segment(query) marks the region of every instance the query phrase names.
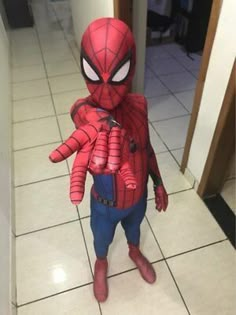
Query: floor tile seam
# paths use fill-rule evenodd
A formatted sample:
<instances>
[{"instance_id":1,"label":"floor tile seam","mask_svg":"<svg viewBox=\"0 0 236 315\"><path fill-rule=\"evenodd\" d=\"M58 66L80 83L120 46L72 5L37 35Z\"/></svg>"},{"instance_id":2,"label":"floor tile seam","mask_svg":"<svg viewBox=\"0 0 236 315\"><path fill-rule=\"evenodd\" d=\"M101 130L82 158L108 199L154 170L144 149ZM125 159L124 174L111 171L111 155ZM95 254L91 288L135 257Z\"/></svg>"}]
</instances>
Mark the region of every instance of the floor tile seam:
<instances>
[{"instance_id":1,"label":"floor tile seam","mask_svg":"<svg viewBox=\"0 0 236 315\"><path fill-rule=\"evenodd\" d=\"M34 97L25 98L28 100L29 99L33 99L31 100L35 99L38 99L48 97L51 95L49 94L48 95L32 96ZM12 101L15 103L21 102L23 100L14 100L16 101ZM64 93L63 91L62 93Z\"/></svg>"},{"instance_id":2,"label":"floor tile seam","mask_svg":"<svg viewBox=\"0 0 236 315\"><path fill-rule=\"evenodd\" d=\"M158 155L163 153L167 153L168 151L168 149L167 148L159 151L157 149L156 153L154 148L153 147L155 155ZM151 144L153 143L152 141Z\"/></svg>"},{"instance_id":3,"label":"floor tile seam","mask_svg":"<svg viewBox=\"0 0 236 315\"><path fill-rule=\"evenodd\" d=\"M62 74L52 75L48 74L48 70L47 73L49 79L61 77L63 76L63 77L68 75L69 76L73 74L81 74L81 72L78 68L78 70L73 70L70 72Z\"/></svg>"},{"instance_id":4,"label":"floor tile seam","mask_svg":"<svg viewBox=\"0 0 236 315\"><path fill-rule=\"evenodd\" d=\"M176 56L176 54L170 52L170 54L174 60L180 64L182 66L189 72L192 70L195 70L193 69L189 69L188 66L187 68L185 64L180 62ZM195 60L193 58L192 60L191 53L184 52L184 53L185 54L178 57L182 58L182 56L186 57L193 61ZM202 55L199 55L201 58L202 61Z\"/></svg>"},{"instance_id":5,"label":"floor tile seam","mask_svg":"<svg viewBox=\"0 0 236 315\"><path fill-rule=\"evenodd\" d=\"M70 224L75 222L79 222L81 219L78 217L79 218L75 219L61 223L60 223L42 228L19 234L16 234L16 239L26 236L38 233L43 231L52 229L58 227L63 226L67 224Z\"/></svg>"},{"instance_id":6,"label":"floor tile seam","mask_svg":"<svg viewBox=\"0 0 236 315\"><path fill-rule=\"evenodd\" d=\"M145 216L150 229L151 229L151 231L156 242L164 259L165 264L168 269L177 290L184 305L186 310L187 311L189 315L191 315L188 308L183 296L178 285L174 276L172 272L171 271L164 254L158 241L156 236L148 219L147 216Z\"/></svg>"},{"instance_id":7,"label":"floor tile seam","mask_svg":"<svg viewBox=\"0 0 236 315\"><path fill-rule=\"evenodd\" d=\"M149 121L149 123L154 131L160 139L161 141L167 149L168 153L169 151L169 149L167 145L164 140L156 129L151 121Z\"/></svg>"},{"instance_id":8,"label":"floor tile seam","mask_svg":"<svg viewBox=\"0 0 236 315\"><path fill-rule=\"evenodd\" d=\"M194 91L197 89L190 89L176 92L172 92L172 91L168 89L169 91L167 94L163 94L155 96L147 97L146 97L148 102L149 99L154 99L159 98L161 97L170 95L174 97L180 105L182 105L185 110L189 113L191 114L191 113L185 106L177 97L176 94L179 94L192 91Z\"/></svg>"},{"instance_id":9,"label":"floor tile seam","mask_svg":"<svg viewBox=\"0 0 236 315\"><path fill-rule=\"evenodd\" d=\"M60 20L59 20L54 7L52 6L51 6L57 20L57 22L63 34L65 40L69 46L74 61L79 69L80 69L80 65L78 64L77 60L74 55L73 49L72 49L70 44L67 38L63 28L61 24ZM36 33L38 37L40 49L42 54L43 64L44 62L45 71L47 70L46 68L46 64L47 64L43 54L43 50L42 47L38 30L36 29ZM49 89L51 93L51 97L54 108L55 113L56 115L56 108L54 100L53 95L50 84L49 77L48 80ZM60 134L63 143L62 129L61 131L59 120L57 116L56 117L56 118ZM70 173L70 166L68 162L68 159L66 159L67 168L69 173ZM68 92L67 90L66 92Z\"/></svg>"},{"instance_id":10,"label":"floor tile seam","mask_svg":"<svg viewBox=\"0 0 236 315\"><path fill-rule=\"evenodd\" d=\"M48 115L32 118L30 118L22 120L15 121L15 120L12 121L12 125L20 124L23 123L33 121L46 119L44 118L52 118L56 116L55 114L50 114L52 115Z\"/></svg>"},{"instance_id":11,"label":"floor tile seam","mask_svg":"<svg viewBox=\"0 0 236 315\"><path fill-rule=\"evenodd\" d=\"M182 105L187 112L191 115L192 111L192 110L190 111L183 103L179 98L178 100L177 94L179 94L187 92L194 91L194 95L195 97L196 88L195 86L195 89L188 90L184 91L177 92L172 94L175 99ZM194 104L194 98L193 96L192 105Z\"/></svg>"},{"instance_id":12,"label":"floor tile seam","mask_svg":"<svg viewBox=\"0 0 236 315\"><path fill-rule=\"evenodd\" d=\"M169 88L165 83L166 82L163 82L159 76L158 77L154 71L150 68L149 69L154 75L163 85L169 92L169 93L165 95L172 95L177 101L187 112L191 114L190 112L184 105L175 95L175 94L180 93L187 92L192 90L194 89L185 90L176 92L172 92ZM193 90L196 90L196 86L195 89ZM157 95L156 97L158 97ZM154 96L153 98L155 98Z\"/></svg>"},{"instance_id":13,"label":"floor tile seam","mask_svg":"<svg viewBox=\"0 0 236 315\"><path fill-rule=\"evenodd\" d=\"M56 78L69 75L73 74L77 74L77 73L81 74L82 73L78 70L74 70L71 72L63 74L51 75L49 75L47 70L46 69L47 73L45 73L45 75L40 78L34 79L36 78L30 79L17 81L11 80L12 84L27 83L27 82L38 81L43 79L47 79L47 76L50 80L52 78ZM29 67L31 67L30 65Z\"/></svg>"},{"instance_id":14,"label":"floor tile seam","mask_svg":"<svg viewBox=\"0 0 236 315\"><path fill-rule=\"evenodd\" d=\"M57 92L52 93L53 96L56 96L54 95L59 96L60 94L64 94L70 92L77 92L83 90L88 90L85 88L81 88L79 89L73 89L68 91L67 89L67 91L63 91Z\"/></svg>"},{"instance_id":15,"label":"floor tile seam","mask_svg":"<svg viewBox=\"0 0 236 315\"><path fill-rule=\"evenodd\" d=\"M133 267L131 268L127 268L129 269L116 273L112 274L108 276L107 275L107 279L111 279L119 276L133 271L138 270L138 268L137 267ZM154 260L149 262L153 265L157 263L163 262L164 260L164 258L159 258L161 259ZM128 255L127 256L128 258Z\"/></svg>"},{"instance_id":16,"label":"floor tile seam","mask_svg":"<svg viewBox=\"0 0 236 315\"><path fill-rule=\"evenodd\" d=\"M165 260L168 260L173 259L180 256L186 255L193 252L210 247L224 242L228 241L228 238L222 238L224 239L220 239L220 240L205 244L206 245L199 246L189 250L176 254L165 257Z\"/></svg>"},{"instance_id":17,"label":"floor tile seam","mask_svg":"<svg viewBox=\"0 0 236 315\"><path fill-rule=\"evenodd\" d=\"M28 182L23 184L17 185L14 186L14 190L15 189L31 185L44 182L47 181L56 179L60 178L67 177L71 174L68 173L66 174L61 175L48 178L43 179L41 180L30 182Z\"/></svg>"},{"instance_id":18,"label":"floor tile seam","mask_svg":"<svg viewBox=\"0 0 236 315\"><path fill-rule=\"evenodd\" d=\"M41 65L42 67L43 63L44 62L39 62L30 64L20 65L14 65L12 58L11 56L11 60L10 62L11 68L12 70L17 69L25 68L26 67L37 66Z\"/></svg>"},{"instance_id":19,"label":"floor tile seam","mask_svg":"<svg viewBox=\"0 0 236 315\"><path fill-rule=\"evenodd\" d=\"M172 91L170 90L162 79L161 77L163 76L161 76L159 77L158 78L163 85L167 88L168 88L168 89L173 96L176 92L177 93L188 92L193 90L193 88L183 89L182 91L182 89L178 91ZM197 81L195 77L193 78ZM181 101L180 104L182 104ZM195 88L194 91L196 88L195 86Z\"/></svg>"},{"instance_id":20,"label":"floor tile seam","mask_svg":"<svg viewBox=\"0 0 236 315\"><path fill-rule=\"evenodd\" d=\"M54 141L40 144L33 146L25 147L17 149L13 149L13 153L17 152L21 152L21 151L33 149L48 146L46 145L56 144L60 145L60 140L56 141Z\"/></svg>"},{"instance_id":21,"label":"floor tile seam","mask_svg":"<svg viewBox=\"0 0 236 315\"><path fill-rule=\"evenodd\" d=\"M62 131L60 125L59 120L56 114L57 114L56 107L54 100L52 91L49 78L47 72L46 65L46 61L43 54L41 43L38 31L36 26L36 32L39 43L40 51L41 51L43 63L46 74L46 78L49 90L52 103L54 111L54 112L56 119L58 129L61 140L63 143L63 138ZM70 170L67 158L65 161L67 166L68 173L70 173Z\"/></svg>"},{"instance_id":22,"label":"floor tile seam","mask_svg":"<svg viewBox=\"0 0 236 315\"><path fill-rule=\"evenodd\" d=\"M170 150L172 151L176 151L184 149L184 147L180 147L178 148Z\"/></svg>"},{"instance_id":23,"label":"floor tile seam","mask_svg":"<svg viewBox=\"0 0 236 315\"><path fill-rule=\"evenodd\" d=\"M188 314L191 315L189 308L184 298L184 296L180 289L180 287L178 285L177 281L174 276L174 275L166 259L165 262L165 263L168 269L173 281L174 281L175 285L176 288L180 296L183 303Z\"/></svg>"},{"instance_id":24,"label":"floor tile seam","mask_svg":"<svg viewBox=\"0 0 236 315\"><path fill-rule=\"evenodd\" d=\"M176 116L168 118L161 119L159 120L155 120L151 121L152 123L166 121L178 118L187 117L185 116L190 116L192 115L188 112L185 114L183 114Z\"/></svg>"},{"instance_id":25,"label":"floor tile seam","mask_svg":"<svg viewBox=\"0 0 236 315\"><path fill-rule=\"evenodd\" d=\"M187 72L185 71L186 69L182 69L184 70L175 71L177 72L173 71L175 72L162 73L158 73L153 70L153 72L155 72L155 73L157 77L158 76L159 77L160 76L164 76L173 75L185 73ZM152 66L151 64L150 67Z\"/></svg>"},{"instance_id":26,"label":"floor tile seam","mask_svg":"<svg viewBox=\"0 0 236 315\"><path fill-rule=\"evenodd\" d=\"M158 132L154 126L152 122L150 122L151 125L154 130L159 137L160 139L167 149L167 151L166 152L162 152L164 153L169 152L170 154L173 158L177 164L177 165L181 166L180 165L178 161L171 151L175 149L175 148L173 149L169 148L169 147L165 141L164 140L162 136ZM190 115L185 115L188 116Z\"/></svg>"},{"instance_id":27,"label":"floor tile seam","mask_svg":"<svg viewBox=\"0 0 236 315\"><path fill-rule=\"evenodd\" d=\"M41 298L30 301L25 303L19 304L17 302L17 307L18 309L26 306L29 305L42 301L58 296L66 293L72 291L88 286L92 284L93 284L93 282L90 282L71 288L58 292L54 294L49 295Z\"/></svg>"},{"instance_id":28,"label":"floor tile seam","mask_svg":"<svg viewBox=\"0 0 236 315\"><path fill-rule=\"evenodd\" d=\"M93 281L94 279L93 269L92 266L92 262L90 258L89 252L86 239L83 226L81 216L80 218L80 213L78 207L79 206L76 206L77 210L77 213L79 217L80 225L83 238L85 249L87 257L90 270ZM102 312L101 307L99 302L97 300L97 304L101 315L102 315Z\"/></svg>"},{"instance_id":29,"label":"floor tile seam","mask_svg":"<svg viewBox=\"0 0 236 315\"><path fill-rule=\"evenodd\" d=\"M77 65L77 61L73 53L73 49L71 47L70 42L69 42L65 31L61 23L60 19L57 14L56 10L52 5L52 9L54 13L57 20L58 26L59 26L61 31L62 31L64 38L64 39L67 43L75 60L76 62Z\"/></svg>"},{"instance_id":30,"label":"floor tile seam","mask_svg":"<svg viewBox=\"0 0 236 315\"><path fill-rule=\"evenodd\" d=\"M163 91L163 94L152 96L146 96L147 101L150 99L155 99L160 97L172 95L172 93L168 88L168 92L164 93Z\"/></svg>"},{"instance_id":31,"label":"floor tile seam","mask_svg":"<svg viewBox=\"0 0 236 315\"><path fill-rule=\"evenodd\" d=\"M173 148L171 149L164 140L162 136L158 132L152 123L151 121L150 123L156 133L164 144L168 150L168 151L175 161L180 168L181 164L180 162L179 164L179 162L172 152L172 151L177 150L179 149L177 148ZM188 114L186 115L184 116L192 116ZM183 175L184 177L184 174Z\"/></svg>"},{"instance_id":32,"label":"floor tile seam","mask_svg":"<svg viewBox=\"0 0 236 315\"><path fill-rule=\"evenodd\" d=\"M31 52L36 55L38 52L39 47L38 43L34 42L29 43L24 43L10 42L10 52L11 56L14 56L16 50L18 51L19 55L23 54L26 50L29 52ZM24 44L23 48L22 49L22 44Z\"/></svg>"},{"instance_id":33,"label":"floor tile seam","mask_svg":"<svg viewBox=\"0 0 236 315\"><path fill-rule=\"evenodd\" d=\"M189 191L194 190L194 188L192 187L185 189L174 192L168 193L167 191L168 196L170 196L183 193ZM150 201L155 201L155 197L149 197L151 198L147 198L148 203Z\"/></svg>"},{"instance_id":34,"label":"floor tile seam","mask_svg":"<svg viewBox=\"0 0 236 315\"><path fill-rule=\"evenodd\" d=\"M49 93L34 97L35 96L31 97L33 96L27 97L14 99L12 95L11 101L14 103L15 102L27 100L35 98L46 97L46 96L50 96L50 91Z\"/></svg>"},{"instance_id":35,"label":"floor tile seam","mask_svg":"<svg viewBox=\"0 0 236 315\"><path fill-rule=\"evenodd\" d=\"M90 270L92 278L93 280L94 278L92 264L90 257L88 248L86 239L84 231L83 226L81 219L79 220L80 222L80 226L81 230L84 243L86 253L87 257ZM78 215L79 217L79 213L78 211Z\"/></svg>"},{"instance_id":36,"label":"floor tile seam","mask_svg":"<svg viewBox=\"0 0 236 315\"><path fill-rule=\"evenodd\" d=\"M70 42L69 42L63 27L60 21L60 20L57 15L56 12L55 8L53 8L55 16L56 16L58 23L64 35L64 37L70 48L71 52L73 56L77 66L78 66L79 70L81 68L80 65L80 64L77 59L74 53L74 50L73 50ZM77 45L77 42L76 44L76 48L78 49L78 53L80 53L79 48Z\"/></svg>"},{"instance_id":37,"label":"floor tile seam","mask_svg":"<svg viewBox=\"0 0 236 315\"><path fill-rule=\"evenodd\" d=\"M190 71L198 70L197 69L197 67L193 69L188 68L185 64L180 62L177 58L176 55L173 54L172 56L174 60L180 64L185 70L195 78L197 77ZM192 59L188 56L192 54L187 55L189 54L186 52L186 58L187 56L190 60ZM201 61L198 69L199 71L201 66Z\"/></svg>"},{"instance_id":38,"label":"floor tile seam","mask_svg":"<svg viewBox=\"0 0 236 315\"><path fill-rule=\"evenodd\" d=\"M175 161L179 167L179 170L182 174L184 177L184 173L182 173L181 169L181 165L182 161L180 162L179 162L173 153L173 150L169 149L169 152L172 157ZM193 189L194 186L195 180L192 186ZM183 161L183 157L182 155L182 159Z\"/></svg>"}]
</instances>

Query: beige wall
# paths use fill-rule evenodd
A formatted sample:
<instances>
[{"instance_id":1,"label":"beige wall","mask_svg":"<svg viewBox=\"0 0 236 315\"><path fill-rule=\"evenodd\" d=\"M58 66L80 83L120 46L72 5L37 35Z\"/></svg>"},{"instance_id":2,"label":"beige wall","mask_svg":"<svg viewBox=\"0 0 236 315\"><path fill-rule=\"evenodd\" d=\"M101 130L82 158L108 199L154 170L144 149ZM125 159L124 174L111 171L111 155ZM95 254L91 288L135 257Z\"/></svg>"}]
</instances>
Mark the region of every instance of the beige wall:
<instances>
[{"instance_id":1,"label":"beige wall","mask_svg":"<svg viewBox=\"0 0 236 315\"><path fill-rule=\"evenodd\" d=\"M0 16L0 315L6 315L10 314L11 296L11 244L12 238L11 215L11 114L10 91L9 82L10 84L9 69L9 47L8 40L2 20L1 15Z\"/></svg>"},{"instance_id":2,"label":"beige wall","mask_svg":"<svg viewBox=\"0 0 236 315\"><path fill-rule=\"evenodd\" d=\"M74 0L70 0L71 4L72 14L75 34L78 47L80 48L80 44L82 36L85 30L89 23L93 21L95 19L101 17L113 17L114 13L113 0L95 0L97 1L91 0L82 1Z\"/></svg>"},{"instance_id":3,"label":"beige wall","mask_svg":"<svg viewBox=\"0 0 236 315\"><path fill-rule=\"evenodd\" d=\"M207 158L221 107L229 79L236 54L236 42L235 38L236 20L236 0L224 0L223 3L213 47L206 79L196 126L190 151L189 161L187 167L199 183L203 172L203 171Z\"/></svg>"},{"instance_id":4,"label":"beige wall","mask_svg":"<svg viewBox=\"0 0 236 315\"><path fill-rule=\"evenodd\" d=\"M135 39L136 45L136 52L137 56L136 65L136 69L132 87L133 87L133 92L142 93L144 92L144 82L145 62L146 40L146 30L147 4L147 0L137 0L133 2L133 31Z\"/></svg>"}]
</instances>

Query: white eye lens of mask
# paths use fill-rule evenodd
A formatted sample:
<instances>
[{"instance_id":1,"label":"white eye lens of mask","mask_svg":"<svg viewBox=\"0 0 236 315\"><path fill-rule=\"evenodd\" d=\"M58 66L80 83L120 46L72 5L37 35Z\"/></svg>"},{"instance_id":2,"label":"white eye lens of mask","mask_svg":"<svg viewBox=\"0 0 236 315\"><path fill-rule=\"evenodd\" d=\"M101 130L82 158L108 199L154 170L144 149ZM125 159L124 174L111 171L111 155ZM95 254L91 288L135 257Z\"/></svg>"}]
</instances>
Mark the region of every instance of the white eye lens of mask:
<instances>
[{"instance_id":1,"label":"white eye lens of mask","mask_svg":"<svg viewBox=\"0 0 236 315\"><path fill-rule=\"evenodd\" d=\"M112 82L119 82L125 79L128 74L130 67L130 60L128 60L117 72L113 77L112 80Z\"/></svg>"},{"instance_id":2,"label":"white eye lens of mask","mask_svg":"<svg viewBox=\"0 0 236 315\"><path fill-rule=\"evenodd\" d=\"M98 81L100 80L97 74L96 73L85 59L83 58L82 62L83 64L83 68L86 75L90 80L94 81Z\"/></svg>"}]
</instances>

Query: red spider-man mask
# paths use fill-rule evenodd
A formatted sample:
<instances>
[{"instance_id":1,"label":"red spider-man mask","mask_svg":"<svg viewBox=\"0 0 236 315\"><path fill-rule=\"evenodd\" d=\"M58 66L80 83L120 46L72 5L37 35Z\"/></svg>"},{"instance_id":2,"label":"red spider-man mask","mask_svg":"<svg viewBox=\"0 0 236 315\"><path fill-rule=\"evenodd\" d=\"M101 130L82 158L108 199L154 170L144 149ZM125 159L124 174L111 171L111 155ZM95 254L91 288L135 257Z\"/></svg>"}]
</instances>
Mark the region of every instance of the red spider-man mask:
<instances>
[{"instance_id":1,"label":"red spider-man mask","mask_svg":"<svg viewBox=\"0 0 236 315\"><path fill-rule=\"evenodd\" d=\"M135 44L133 36L130 30L126 24L119 20L114 18L102 18L94 21L87 28L82 38L81 47L81 69L89 91L90 91L92 100L102 108L105 109L110 110L116 107L128 93L130 88L135 66Z\"/></svg>"}]
</instances>

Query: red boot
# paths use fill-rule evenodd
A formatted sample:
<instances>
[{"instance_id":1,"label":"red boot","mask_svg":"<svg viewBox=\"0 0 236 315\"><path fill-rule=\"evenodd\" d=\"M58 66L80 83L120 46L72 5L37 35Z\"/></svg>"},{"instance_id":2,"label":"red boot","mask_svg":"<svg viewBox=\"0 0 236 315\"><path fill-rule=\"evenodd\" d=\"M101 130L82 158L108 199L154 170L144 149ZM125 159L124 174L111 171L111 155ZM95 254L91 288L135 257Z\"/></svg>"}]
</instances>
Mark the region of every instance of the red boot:
<instances>
[{"instance_id":1,"label":"red boot","mask_svg":"<svg viewBox=\"0 0 236 315\"><path fill-rule=\"evenodd\" d=\"M129 248L129 255L137 267L142 277L146 282L150 283L154 283L156 279L156 275L154 270L151 264L147 259L147 258L143 256L143 255L139 249L139 247L131 244L128 244Z\"/></svg>"},{"instance_id":2,"label":"red boot","mask_svg":"<svg viewBox=\"0 0 236 315\"><path fill-rule=\"evenodd\" d=\"M103 302L107 299L108 295L107 273L108 267L108 263L106 258L102 259L97 258L94 269L94 284L93 288L94 292L94 295L98 302Z\"/></svg>"}]
</instances>

